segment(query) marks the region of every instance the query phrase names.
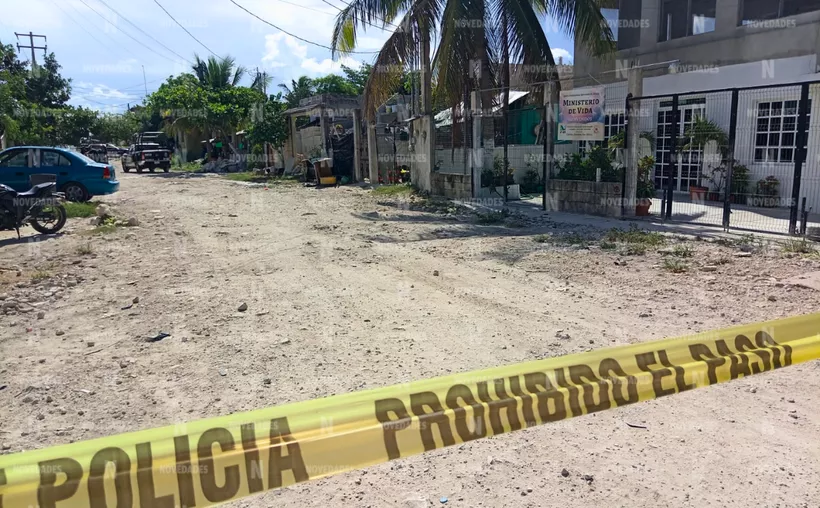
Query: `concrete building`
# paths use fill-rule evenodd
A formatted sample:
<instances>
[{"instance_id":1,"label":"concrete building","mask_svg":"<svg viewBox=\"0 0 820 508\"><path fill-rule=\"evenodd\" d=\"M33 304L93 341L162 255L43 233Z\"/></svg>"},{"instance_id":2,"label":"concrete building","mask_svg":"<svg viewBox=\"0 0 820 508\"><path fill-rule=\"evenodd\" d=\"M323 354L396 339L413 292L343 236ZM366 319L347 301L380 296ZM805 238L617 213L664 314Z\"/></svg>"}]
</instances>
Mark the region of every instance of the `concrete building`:
<instances>
[{"instance_id":1,"label":"concrete building","mask_svg":"<svg viewBox=\"0 0 820 508\"><path fill-rule=\"evenodd\" d=\"M360 99L356 97L341 96L332 94L321 94L301 100L299 106L287 110L283 113L288 117L290 135L284 146L284 167L286 172L291 172L299 156L310 158L327 157L331 159L331 166L335 175L349 177L353 182L361 179L361 150Z\"/></svg>"},{"instance_id":2,"label":"concrete building","mask_svg":"<svg viewBox=\"0 0 820 508\"><path fill-rule=\"evenodd\" d=\"M798 200L805 197L815 212L820 209L820 84L820 0L620 0L619 9L605 9L604 14L617 40L617 52L605 57L593 57L579 40L575 46L575 88L604 85L606 90L607 136L623 131L627 92L647 99L632 102L640 109L635 132L651 132L656 138L655 148L644 142L640 152L656 158L655 183L659 189L666 188L670 172L677 200L693 186L706 186L718 191L710 180L715 168L715 146L698 147L679 152L674 160L670 156L672 96L679 95L678 140L698 117L712 120L728 133L732 119L731 89L739 89L734 157L750 170L748 194L754 194L756 181L773 175L780 181L779 194L783 208L791 205L797 147L797 129L801 83L811 83L806 161L803 166ZM722 213L715 209L718 222Z\"/></svg>"}]
</instances>

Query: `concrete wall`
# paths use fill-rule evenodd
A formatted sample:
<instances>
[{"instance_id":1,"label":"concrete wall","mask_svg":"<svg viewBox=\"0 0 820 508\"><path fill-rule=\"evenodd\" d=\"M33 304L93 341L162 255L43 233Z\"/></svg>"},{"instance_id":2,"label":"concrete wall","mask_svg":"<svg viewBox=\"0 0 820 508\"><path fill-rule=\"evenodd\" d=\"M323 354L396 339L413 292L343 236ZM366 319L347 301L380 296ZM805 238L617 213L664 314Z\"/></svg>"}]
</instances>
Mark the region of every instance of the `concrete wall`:
<instances>
[{"instance_id":1,"label":"concrete wall","mask_svg":"<svg viewBox=\"0 0 820 508\"><path fill-rule=\"evenodd\" d=\"M658 41L661 25L661 0L642 0L641 20L646 26L640 30L640 46L619 51L612 57L600 59L589 55L585 44L575 41L575 76L596 76L602 83L624 78L611 71L616 70L616 60L639 60L641 65L677 60L686 65L713 65L720 66L771 59L777 59L816 54L820 39L820 10L781 19L788 26L782 27L761 24L757 26L740 26L740 0L717 0L715 31L661 42ZM658 69L651 72L665 73L665 69Z\"/></svg>"},{"instance_id":2,"label":"concrete wall","mask_svg":"<svg viewBox=\"0 0 820 508\"><path fill-rule=\"evenodd\" d=\"M468 199L472 198L471 185L471 180L470 175L436 173L431 174L432 194L443 196L454 199Z\"/></svg>"},{"instance_id":3,"label":"concrete wall","mask_svg":"<svg viewBox=\"0 0 820 508\"><path fill-rule=\"evenodd\" d=\"M565 180L549 180L547 188L548 192L547 207L549 211L562 211L614 217L621 217L621 206L622 188L620 183L577 181Z\"/></svg>"}]
</instances>

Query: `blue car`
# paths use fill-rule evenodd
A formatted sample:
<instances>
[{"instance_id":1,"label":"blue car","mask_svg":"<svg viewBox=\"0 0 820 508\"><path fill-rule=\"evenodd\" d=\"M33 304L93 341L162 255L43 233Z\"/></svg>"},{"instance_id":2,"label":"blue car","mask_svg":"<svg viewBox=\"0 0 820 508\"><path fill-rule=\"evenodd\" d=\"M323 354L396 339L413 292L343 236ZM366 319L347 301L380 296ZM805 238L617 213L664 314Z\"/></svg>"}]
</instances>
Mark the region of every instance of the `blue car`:
<instances>
[{"instance_id":1,"label":"blue car","mask_svg":"<svg viewBox=\"0 0 820 508\"><path fill-rule=\"evenodd\" d=\"M64 193L67 199L73 201L86 201L93 196L115 193L119 187L113 165L97 162L81 154L63 148L32 146L19 146L0 151L0 182L19 192L31 189L30 178L33 174L51 174L56 175L58 190Z\"/></svg>"}]
</instances>

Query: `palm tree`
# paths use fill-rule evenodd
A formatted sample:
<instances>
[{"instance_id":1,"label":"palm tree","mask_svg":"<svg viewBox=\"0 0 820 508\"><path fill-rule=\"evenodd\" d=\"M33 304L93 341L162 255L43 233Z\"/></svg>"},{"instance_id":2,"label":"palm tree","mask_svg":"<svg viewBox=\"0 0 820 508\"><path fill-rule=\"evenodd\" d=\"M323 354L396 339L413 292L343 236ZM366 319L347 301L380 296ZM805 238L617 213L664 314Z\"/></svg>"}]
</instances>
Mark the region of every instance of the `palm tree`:
<instances>
[{"instance_id":1,"label":"palm tree","mask_svg":"<svg viewBox=\"0 0 820 508\"><path fill-rule=\"evenodd\" d=\"M273 78L266 72L257 70L252 83L251 88L255 89L267 97L267 88L271 85Z\"/></svg>"},{"instance_id":2,"label":"palm tree","mask_svg":"<svg viewBox=\"0 0 820 508\"><path fill-rule=\"evenodd\" d=\"M378 54L364 92L365 114L371 119L377 107L386 100L400 78L402 71L420 67L423 77L423 94L429 94L431 79L435 77L438 100L445 104L455 105L461 102L466 91L477 87L485 92L495 84L495 77L501 75L500 86L505 95L503 104L507 103L509 83L509 64L524 64L528 70L526 78L530 83L557 82L558 78L551 49L538 17L551 16L569 33L577 36L595 55L611 51L613 37L600 8L610 6L614 0L353 0L337 16L332 39L333 56L350 52L355 48L359 28L364 31L368 25L385 27L397 22L397 26ZM439 42L431 62L430 43L438 26L440 30ZM486 92L482 98L482 107L488 107L488 96ZM430 113L429 95L423 108L425 113Z\"/></svg>"},{"instance_id":3,"label":"palm tree","mask_svg":"<svg viewBox=\"0 0 820 508\"><path fill-rule=\"evenodd\" d=\"M195 55L195 62L192 68L200 83L204 86L213 89L221 89L237 86L247 71L243 66L236 65L234 57L226 56L219 59L213 56L210 57L206 60L201 60L198 55Z\"/></svg>"},{"instance_id":4,"label":"palm tree","mask_svg":"<svg viewBox=\"0 0 820 508\"><path fill-rule=\"evenodd\" d=\"M300 100L311 96L314 92L314 87L313 80L306 76L302 76L297 80L291 80L290 88L285 82L278 85L285 93L284 97L290 108L295 107L299 105Z\"/></svg>"}]
</instances>

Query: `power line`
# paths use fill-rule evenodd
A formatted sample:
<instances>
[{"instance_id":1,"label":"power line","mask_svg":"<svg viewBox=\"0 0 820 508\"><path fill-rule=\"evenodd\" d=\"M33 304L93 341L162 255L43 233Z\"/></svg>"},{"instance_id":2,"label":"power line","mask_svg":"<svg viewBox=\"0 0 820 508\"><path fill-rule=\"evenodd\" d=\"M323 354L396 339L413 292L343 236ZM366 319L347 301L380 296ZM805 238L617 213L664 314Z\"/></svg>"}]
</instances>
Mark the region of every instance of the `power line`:
<instances>
[{"instance_id":1,"label":"power line","mask_svg":"<svg viewBox=\"0 0 820 508\"><path fill-rule=\"evenodd\" d=\"M158 0L153 0L169 17L193 39L211 53L212 55L217 56L214 52L192 34L181 24L161 5Z\"/></svg>"},{"instance_id":2,"label":"power line","mask_svg":"<svg viewBox=\"0 0 820 508\"><path fill-rule=\"evenodd\" d=\"M315 12L324 14L332 16L335 16L335 14L329 12L316 9L306 6L295 3L288 0L277 0L279 1L286 4L292 5L298 7Z\"/></svg>"},{"instance_id":3,"label":"power line","mask_svg":"<svg viewBox=\"0 0 820 508\"><path fill-rule=\"evenodd\" d=\"M176 63L174 60L158 52L152 48L146 45L115 25L111 24L111 26L128 37L133 40L146 49L163 58L169 61ZM109 23L109 20L83 0L78 0L100 17L107 23Z\"/></svg>"},{"instance_id":4,"label":"power line","mask_svg":"<svg viewBox=\"0 0 820 508\"><path fill-rule=\"evenodd\" d=\"M331 47L308 40L287 31L267 21L255 14L236 2L235 0L230 0L230 2L262 22L294 38L306 43L332 51ZM380 51L351 51L348 53L367 54L376 54Z\"/></svg>"},{"instance_id":5,"label":"power line","mask_svg":"<svg viewBox=\"0 0 820 508\"><path fill-rule=\"evenodd\" d=\"M327 0L322 0L324 3L336 9L337 11L342 12L342 9L335 5L331 3Z\"/></svg>"},{"instance_id":6,"label":"power line","mask_svg":"<svg viewBox=\"0 0 820 508\"><path fill-rule=\"evenodd\" d=\"M398 28L398 25L392 24L394 23L389 22L384 19L374 15L373 17L379 21L381 21L386 24L394 28ZM326 0L321 0L326 3L327 3L337 9L341 12L343 10L330 3ZM339 0L340 2L349 7L351 4L345 0ZM371 26L385 30L383 27L379 27L368 22L364 22Z\"/></svg>"},{"instance_id":7,"label":"power line","mask_svg":"<svg viewBox=\"0 0 820 508\"><path fill-rule=\"evenodd\" d=\"M69 12L64 9L56 0L52 0L52 3L55 5L68 17L88 35L113 55L115 54L112 49L107 45L103 43L98 39L72 16ZM71 5L70 1L68 5Z\"/></svg>"},{"instance_id":8,"label":"power line","mask_svg":"<svg viewBox=\"0 0 820 508\"><path fill-rule=\"evenodd\" d=\"M122 48L135 59L139 61L139 57L128 48L124 45L112 37L111 35L104 31L104 32L108 37L111 41L118 45ZM66 2L72 10L76 13L83 19L83 14L74 6L73 2ZM57 0L53 0L53 2L59 6ZM82 28L82 24L81 26L78 22L77 24ZM103 44L107 49L107 45ZM67 14L69 12L63 11Z\"/></svg>"},{"instance_id":9,"label":"power line","mask_svg":"<svg viewBox=\"0 0 820 508\"><path fill-rule=\"evenodd\" d=\"M146 32L144 31L135 24L108 5L104 0L98 0L110 10L112 11L125 21L135 28L140 32L148 37L159 45L175 55L193 65L193 63L166 46Z\"/></svg>"}]
</instances>

